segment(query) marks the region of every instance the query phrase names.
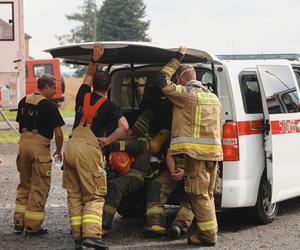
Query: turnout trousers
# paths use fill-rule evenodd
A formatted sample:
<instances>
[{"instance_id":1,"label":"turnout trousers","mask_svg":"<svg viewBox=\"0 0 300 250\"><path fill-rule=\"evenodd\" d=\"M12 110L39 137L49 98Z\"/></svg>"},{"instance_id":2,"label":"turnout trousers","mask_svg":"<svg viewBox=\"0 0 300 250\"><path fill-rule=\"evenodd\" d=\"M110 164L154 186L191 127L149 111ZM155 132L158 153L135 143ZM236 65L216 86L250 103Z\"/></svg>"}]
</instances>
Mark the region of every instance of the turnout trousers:
<instances>
[{"instance_id":1,"label":"turnout trousers","mask_svg":"<svg viewBox=\"0 0 300 250\"><path fill-rule=\"evenodd\" d=\"M169 171L167 170L160 174L157 178L150 183L147 194L147 210L146 214L147 218L147 226L157 225L166 228L166 223L165 219L164 206L168 199L174 191L180 188L180 186L183 186L183 181L175 181L170 178ZM187 231L192 223L194 216L192 210L190 201L188 197L184 197L180 204L180 209L177 214L172 224L178 226L183 232L187 232Z\"/></svg>"},{"instance_id":2,"label":"turnout trousers","mask_svg":"<svg viewBox=\"0 0 300 250\"><path fill-rule=\"evenodd\" d=\"M218 162L214 161L210 161L196 160L185 154L184 162L185 169L185 173L184 184L185 192L189 194L193 211L196 219L198 232L197 233L199 238L206 242L211 243L217 243L217 235L218 227L216 218L216 214L214 200L214 193L217 177L217 168Z\"/></svg>"},{"instance_id":3,"label":"turnout trousers","mask_svg":"<svg viewBox=\"0 0 300 250\"><path fill-rule=\"evenodd\" d=\"M114 216L120 203L124 196L130 195L135 192L139 189L143 187L144 183L144 174L137 170L132 169L126 174L118 178L110 180L108 184L108 191L106 197L103 214L103 228L110 229L113 221Z\"/></svg>"},{"instance_id":4,"label":"turnout trousers","mask_svg":"<svg viewBox=\"0 0 300 250\"><path fill-rule=\"evenodd\" d=\"M16 163L20 176L20 182L17 187L16 198L16 206L14 216L14 225L21 228L26 228L27 230L35 232L40 230L45 214L44 210L50 188L52 160L50 154L50 140L47 138L42 136L37 133L29 132L22 132L19 143L19 150Z\"/></svg>"},{"instance_id":5,"label":"turnout trousers","mask_svg":"<svg viewBox=\"0 0 300 250\"><path fill-rule=\"evenodd\" d=\"M78 241L82 237L101 237L102 221L102 217L104 198L107 189L106 184L106 174L102 167L102 153L97 139L89 127L84 127L80 125L72 131L72 136L68 141L64 153L64 160L63 185L66 189L68 194L68 206L73 239Z\"/></svg>"}]
</instances>

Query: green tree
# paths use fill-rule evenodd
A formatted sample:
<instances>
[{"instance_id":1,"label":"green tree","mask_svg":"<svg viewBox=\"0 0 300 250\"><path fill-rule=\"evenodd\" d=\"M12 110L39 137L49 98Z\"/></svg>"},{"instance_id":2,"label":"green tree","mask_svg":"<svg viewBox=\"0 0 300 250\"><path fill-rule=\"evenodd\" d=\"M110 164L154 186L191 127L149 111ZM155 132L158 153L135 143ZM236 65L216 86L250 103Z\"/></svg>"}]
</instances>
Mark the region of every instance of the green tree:
<instances>
[{"instance_id":1,"label":"green tree","mask_svg":"<svg viewBox=\"0 0 300 250\"><path fill-rule=\"evenodd\" d=\"M97 16L97 21L98 33L97 38L102 41L112 41L116 40L131 41L150 41L150 39L146 33L150 25L150 21L145 20L146 15L145 14L146 5L143 2L143 0L104 0L103 4Z\"/></svg>"},{"instance_id":2,"label":"green tree","mask_svg":"<svg viewBox=\"0 0 300 250\"><path fill-rule=\"evenodd\" d=\"M85 0L82 6L79 7L79 13L69 14L71 15L65 15L68 20L76 21L80 23L80 24L71 30L69 34L58 36L57 37L58 41L59 39L60 44L72 43L87 42L95 41L97 38L97 33L96 24L97 14L99 11L98 7L97 9L96 1L94 0Z\"/></svg>"}]
</instances>

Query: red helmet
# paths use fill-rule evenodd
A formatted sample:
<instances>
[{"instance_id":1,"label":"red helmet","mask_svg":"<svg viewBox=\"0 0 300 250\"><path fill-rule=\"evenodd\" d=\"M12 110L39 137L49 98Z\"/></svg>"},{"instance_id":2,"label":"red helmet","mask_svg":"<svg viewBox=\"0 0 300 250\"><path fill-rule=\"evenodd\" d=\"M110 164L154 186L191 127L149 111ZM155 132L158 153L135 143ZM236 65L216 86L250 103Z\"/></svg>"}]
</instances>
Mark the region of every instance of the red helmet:
<instances>
[{"instance_id":1,"label":"red helmet","mask_svg":"<svg viewBox=\"0 0 300 250\"><path fill-rule=\"evenodd\" d=\"M126 152L117 151L115 152L110 153L109 159L109 163L111 167L117 171L120 175L124 175L129 171L131 164L133 161L133 157L132 157Z\"/></svg>"}]
</instances>

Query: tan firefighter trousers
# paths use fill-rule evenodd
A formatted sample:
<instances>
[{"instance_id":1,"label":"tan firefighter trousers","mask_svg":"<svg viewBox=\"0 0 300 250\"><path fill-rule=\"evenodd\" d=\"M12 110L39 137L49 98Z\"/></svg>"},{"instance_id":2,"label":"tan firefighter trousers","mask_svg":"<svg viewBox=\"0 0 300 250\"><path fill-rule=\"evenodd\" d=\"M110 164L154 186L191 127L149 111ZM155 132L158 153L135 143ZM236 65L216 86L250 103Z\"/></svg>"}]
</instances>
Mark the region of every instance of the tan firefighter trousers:
<instances>
[{"instance_id":1,"label":"tan firefighter trousers","mask_svg":"<svg viewBox=\"0 0 300 250\"><path fill-rule=\"evenodd\" d=\"M20 182L17 188L16 199L16 205L14 217L14 224L19 227L24 227L28 230L35 231L39 231L45 215L44 208L47 200L51 179L51 169L52 161L50 155L50 140L36 133L28 132L22 132L19 143L19 151L17 159L17 168L20 174Z\"/></svg>"},{"instance_id":2,"label":"tan firefighter trousers","mask_svg":"<svg viewBox=\"0 0 300 250\"><path fill-rule=\"evenodd\" d=\"M214 200L214 193L217 177L217 162L213 161L208 161L196 160L192 158L185 154L185 192L189 194L191 199L192 209L194 213L197 224L198 233L198 237L202 239L207 242L217 242L217 235L218 227L216 218L216 214Z\"/></svg>"},{"instance_id":3,"label":"tan firefighter trousers","mask_svg":"<svg viewBox=\"0 0 300 250\"><path fill-rule=\"evenodd\" d=\"M74 240L78 240L82 237L98 237L101 235L103 206L107 187L106 182L106 176L105 171L101 168L102 158L102 153L97 140L90 128L79 126L72 132L72 136L67 143L64 153L64 160L63 185L66 189L68 194L68 204L70 220L70 224L72 229L72 235Z\"/></svg>"}]
</instances>

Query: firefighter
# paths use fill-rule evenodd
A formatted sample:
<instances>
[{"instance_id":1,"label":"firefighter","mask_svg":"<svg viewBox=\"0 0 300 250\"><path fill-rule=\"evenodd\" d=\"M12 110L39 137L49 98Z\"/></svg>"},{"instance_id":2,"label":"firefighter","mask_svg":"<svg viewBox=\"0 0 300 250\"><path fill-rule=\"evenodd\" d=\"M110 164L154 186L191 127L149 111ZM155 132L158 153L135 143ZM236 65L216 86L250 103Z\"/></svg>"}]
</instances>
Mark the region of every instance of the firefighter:
<instances>
[{"instance_id":1,"label":"firefighter","mask_svg":"<svg viewBox=\"0 0 300 250\"><path fill-rule=\"evenodd\" d=\"M16 206L14 215L15 233L21 234L25 228L25 235L33 236L46 234L48 231L41 226L45 216L44 208L48 195L51 179L51 172L52 162L50 152L50 143L54 133L56 148L55 154L62 160L62 155L61 151L63 143L63 133L61 129L64 123L56 105L50 100L56 93L56 80L52 75L44 74L37 79L37 91L25 97L19 101L16 121L19 123L19 131L21 134L19 144L19 150L16 163L20 176L20 182L17 188L16 197Z\"/></svg>"},{"instance_id":2,"label":"firefighter","mask_svg":"<svg viewBox=\"0 0 300 250\"><path fill-rule=\"evenodd\" d=\"M197 224L197 234L193 235L188 238L188 243L194 245L205 245L212 246L216 244L217 240L217 233L218 229L214 201L214 189L216 181L218 161L223 160L223 154L221 144L221 105L217 96L204 87L201 82L196 80L196 73L192 65L179 65L186 52L186 48L181 47L174 58L165 66L162 69L158 78L158 84L164 94L172 101L173 105L172 136L170 146L170 153L173 155L184 154L184 168L185 173L184 182L184 186L185 192L189 194L193 211ZM178 85L171 83L171 78L177 69Z\"/></svg>"},{"instance_id":3,"label":"firefighter","mask_svg":"<svg viewBox=\"0 0 300 250\"><path fill-rule=\"evenodd\" d=\"M132 127L128 132L127 140L116 141L111 146L111 151L116 151L127 152L135 158L129 170L130 159L121 164L121 158L117 159L110 159L111 167L120 169L119 172L122 171L123 175L117 178L110 180L108 184L108 191L105 202L103 214L103 227L102 232L103 236L106 235L111 227L114 216L123 197L133 193L144 186L144 179L150 168L150 159L149 144L150 138L148 134L149 124L153 118L153 113L149 110L145 110L139 117ZM125 167L128 172L124 173L123 170ZM118 157L118 154L115 154L111 157ZM127 166L121 166L125 163Z\"/></svg>"},{"instance_id":4,"label":"firefighter","mask_svg":"<svg viewBox=\"0 0 300 250\"><path fill-rule=\"evenodd\" d=\"M108 249L107 243L101 239L102 215L105 195L107 190L106 181L106 174L102 167L103 161L101 146L105 146L120 138L124 138L128 129L128 124L126 119L115 104L105 98L110 85L109 77L107 72L96 72L97 62L102 58L104 51L100 43L95 43L93 50L93 62L89 64L86 75L82 84L78 91L76 98L76 111L75 120L72 133L67 143L64 153L64 160L63 185L66 189L68 194L68 204L72 236L75 242L75 249L83 249L85 246L97 249ZM93 92L90 91L93 86Z\"/></svg>"},{"instance_id":5,"label":"firefighter","mask_svg":"<svg viewBox=\"0 0 300 250\"><path fill-rule=\"evenodd\" d=\"M171 156L169 149L166 156L167 170L163 171L155 180L150 183L147 194L147 209L146 213L147 219L147 226L143 228L144 235L148 238L157 238L167 236L171 239L178 239L182 235L186 233L192 223L194 216L188 195L183 196L183 199L180 203L180 208L170 228L166 231L166 226L164 206L171 195L175 190L183 189L183 180L184 174L183 155Z\"/></svg>"}]
</instances>

